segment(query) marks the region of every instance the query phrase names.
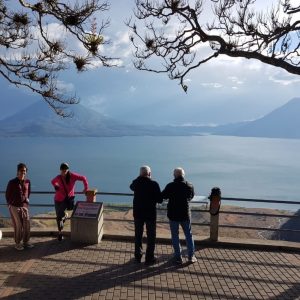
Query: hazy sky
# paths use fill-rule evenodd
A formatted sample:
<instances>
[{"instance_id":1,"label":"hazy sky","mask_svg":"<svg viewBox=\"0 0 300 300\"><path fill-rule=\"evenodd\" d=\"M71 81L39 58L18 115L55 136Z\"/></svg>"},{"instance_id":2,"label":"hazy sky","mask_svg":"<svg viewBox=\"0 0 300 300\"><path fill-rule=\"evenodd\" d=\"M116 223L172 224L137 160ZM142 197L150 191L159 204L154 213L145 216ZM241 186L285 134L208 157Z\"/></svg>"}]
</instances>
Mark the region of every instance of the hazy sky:
<instances>
[{"instance_id":1,"label":"hazy sky","mask_svg":"<svg viewBox=\"0 0 300 300\"><path fill-rule=\"evenodd\" d=\"M201 67L189 74L188 79L189 89L186 95L176 81L171 81L166 74L156 74L136 70L132 65L131 48L128 36L128 30L124 23L132 14L134 0L111 0L111 8L109 14L111 25L106 31L105 38L111 39L111 44L104 50L106 54L115 57L119 57L122 67L113 69L103 68L95 69L79 74L75 71L67 71L60 80L63 87L79 96L81 100L81 104L94 109L113 118L133 123L164 124L206 124L225 123L258 118L289 101L292 97L299 97L300 77L288 73L280 69L262 64L255 60L233 59L226 57L220 57L212 62ZM1 108L0 119L3 119L39 99L39 98L22 89L11 86L1 77L0 81L1 95ZM274 3L278 1L268 1ZM258 4L263 2L259 0Z\"/></svg>"}]
</instances>

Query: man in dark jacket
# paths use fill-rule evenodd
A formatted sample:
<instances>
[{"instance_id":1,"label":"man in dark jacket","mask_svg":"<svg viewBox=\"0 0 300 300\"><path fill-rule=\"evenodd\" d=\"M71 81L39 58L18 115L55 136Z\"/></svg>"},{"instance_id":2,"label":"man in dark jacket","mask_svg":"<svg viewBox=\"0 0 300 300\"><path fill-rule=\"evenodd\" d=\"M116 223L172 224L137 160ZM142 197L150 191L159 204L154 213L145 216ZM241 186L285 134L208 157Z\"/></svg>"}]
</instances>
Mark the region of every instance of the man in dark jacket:
<instances>
[{"instance_id":1,"label":"man in dark jacket","mask_svg":"<svg viewBox=\"0 0 300 300\"><path fill-rule=\"evenodd\" d=\"M163 202L160 189L159 184L151 179L151 171L150 167L146 166L142 166L140 169L140 175L131 183L130 188L134 192L133 205L133 213L135 229L135 258L137 262L140 262L142 257L142 238L143 234L144 224L146 224L147 242L147 246L145 260L145 264L154 264L156 260L154 255L156 235L156 204Z\"/></svg>"},{"instance_id":2,"label":"man in dark jacket","mask_svg":"<svg viewBox=\"0 0 300 300\"><path fill-rule=\"evenodd\" d=\"M188 250L188 254L189 262L192 263L196 262L195 251L194 243L191 230L191 214L189 206L189 202L194 196L194 189L192 184L188 182L184 179L185 171L181 168L176 168L174 171L174 181L168 184L165 188L162 193L163 199L168 199L168 205L167 214L169 221L174 251L174 261L180 264L183 262L182 260L180 243L179 236L179 225L181 226L185 235L186 242Z\"/></svg>"}]
</instances>

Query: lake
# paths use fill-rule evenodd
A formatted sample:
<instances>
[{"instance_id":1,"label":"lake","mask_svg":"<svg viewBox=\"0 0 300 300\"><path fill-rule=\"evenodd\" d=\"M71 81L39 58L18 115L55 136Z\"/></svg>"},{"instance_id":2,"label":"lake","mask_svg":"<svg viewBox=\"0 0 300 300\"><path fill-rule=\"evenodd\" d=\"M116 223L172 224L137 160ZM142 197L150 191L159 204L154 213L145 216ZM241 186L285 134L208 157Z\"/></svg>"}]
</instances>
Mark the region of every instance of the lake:
<instances>
[{"instance_id":1,"label":"lake","mask_svg":"<svg viewBox=\"0 0 300 300\"><path fill-rule=\"evenodd\" d=\"M20 162L25 162L29 168L28 175L32 183L32 191L53 191L50 180L59 173L60 162L69 162L71 170L87 176L91 188L95 188L103 192L113 192L130 193L129 184L138 174L140 166L146 164L151 166L153 179L157 180L162 188L171 180L174 167L181 166L186 170L186 179L194 184L196 194L206 196L210 193L211 187L220 186L223 197L250 198L299 201L300 187L300 140L232 137L216 136L195 136L191 137L135 137L71 138L0 138L1 171L0 184L0 190L5 191L8 180L16 176L16 165ZM99 196L96 198L104 202L131 203L133 197ZM46 196L31 196L31 202L38 203L52 203L53 195ZM275 207L269 204L258 204L241 202L234 204L249 207ZM299 209L299 205L279 205L275 208L284 208L294 210ZM81 191L83 187L79 182L76 191ZM5 202L4 195L0 193L1 203ZM233 204L227 200L225 204Z\"/></svg>"}]
</instances>

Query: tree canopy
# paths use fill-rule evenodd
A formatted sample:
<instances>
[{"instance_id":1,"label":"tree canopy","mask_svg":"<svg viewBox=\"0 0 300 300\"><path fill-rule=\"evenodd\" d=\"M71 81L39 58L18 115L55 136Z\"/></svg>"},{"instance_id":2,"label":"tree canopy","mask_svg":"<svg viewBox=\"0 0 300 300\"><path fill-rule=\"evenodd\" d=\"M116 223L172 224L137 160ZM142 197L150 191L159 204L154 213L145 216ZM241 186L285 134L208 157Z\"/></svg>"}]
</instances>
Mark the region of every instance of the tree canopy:
<instances>
[{"instance_id":1,"label":"tree canopy","mask_svg":"<svg viewBox=\"0 0 300 300\"><path fill-rule=\"evenodd\" d=\"M45 101L54 109L57 114L64 117L69 115L65 110L66 105L78 103L77 96L65 94L57 77L62 71L69 68L74 64L78 71L84 71L91 61L97 60L103 66L107 67L114 66L113 59L102 54L100 50L101 45L109 43L103 39L103 31L109 24L109 20L103 20L100 24L96 16L110 9L107 1L90 0L80 1L49 0L37 1L27 0L12 1L0 0L0 74L9 82L17 86L22 86L42 96Z\"/></svg>"},{"instance_id":2,"label":"tree canopy","mask_svg":"<svg viewBox=\"0 0 300 300\"><path fill-rule=\"evenodd\" d=\"M183 89L187 92L187 86L185 80L188 73L192 70L211 60L216 59L221 55L259 60L263 63L281 68L292 74L300 75L300 6L299 1L282 0L263 10L258 9L256 0L197 0L193 1L185 0L136 0L135 18L130 19L127 24L132 30L131 40L134 46L134 64L137 69L161 73L167 73L171 79L178 79ZM161 64L157 63L156 57L161 58ZM206 14L208 9L212 9L210 16Z\"/></svg>"}]
</instances>

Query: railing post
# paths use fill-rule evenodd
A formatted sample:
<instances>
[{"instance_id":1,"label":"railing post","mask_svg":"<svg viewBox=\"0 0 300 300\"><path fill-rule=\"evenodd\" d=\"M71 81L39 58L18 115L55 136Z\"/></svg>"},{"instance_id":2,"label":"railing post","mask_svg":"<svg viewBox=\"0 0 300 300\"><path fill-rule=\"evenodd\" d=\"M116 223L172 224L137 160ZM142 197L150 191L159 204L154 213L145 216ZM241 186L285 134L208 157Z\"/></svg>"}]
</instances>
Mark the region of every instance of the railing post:
<instances>
[{"instance_id":1,"label":"railing post","mask_svg":"<svg viewBox=\"0 0 300 300\"><path fill-rule=\"evenodd\" d=\"M209 197L208 197L210 201L210 206L209 210L210 214L210 240L214 242L218 242L219 219L219 212L221 204L221 191L219 187L215 187L211 189L211 193Z\"/></svg>"},{"instance_id":2,"label":"railing post","mask_svg":"<svg viewBox=\"0 0 300 300\"><path fill-rule=\"evenodd\" d=\"M210 241L217 242L218 240L219 221L219 214L215 215L211 215L210 220Z\"/></svg>"},{"instance_id":3,"label":"railing post","mask_svg":"<svg viewBox=\"0 0 300 300\"><path fill-rule=\"evenodd\" d=\"M91 190L87 190L86 193L86 202L96 202L96 197L97 189L89 189Z\"/></svg>"}]
</instances>

